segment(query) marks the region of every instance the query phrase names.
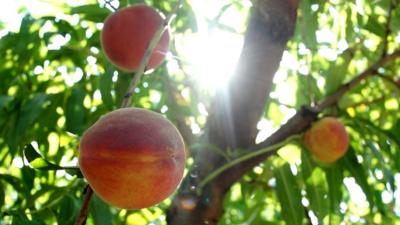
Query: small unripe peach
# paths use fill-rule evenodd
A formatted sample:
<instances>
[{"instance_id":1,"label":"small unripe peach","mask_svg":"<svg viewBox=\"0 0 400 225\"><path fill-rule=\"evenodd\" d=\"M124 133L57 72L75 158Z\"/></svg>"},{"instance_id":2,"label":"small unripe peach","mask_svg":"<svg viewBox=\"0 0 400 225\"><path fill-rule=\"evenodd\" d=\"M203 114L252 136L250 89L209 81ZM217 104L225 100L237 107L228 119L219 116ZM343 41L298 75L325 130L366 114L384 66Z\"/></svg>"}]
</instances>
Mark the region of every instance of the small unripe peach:
<instances>
[{"instance_id":1,"label":"small unripe peach","mask_svg":"<svg viewBox=\"0 0 400 225\"><path fill-rule=\"evenodd\" d=\"M149 207L162 201L173 193L182 179L185 163L185 149L183 140L179 132L172 123L159 114L148 110L136 108L124 108L110 112L102 117L84 133L80 143L80 149L79 162L81 171L96 194L105 201L119 208L134 209Z\"/></svg>"},{"instance_id":2,"label":"small unripe peach","mask_svg":"<svg viewBox=\"0 0 400 225\"><path fill-rule=\"evenodd\" d=\"M158 12L151 7L141 4L137 4L117 11L112 14L105 20L103 29L101 33L101 42L102 48L109 60L120 69L127 71L133 71L137 70L148 46L154 35L161 26L164 20ZM157 44L151 55L146 68L149 69L154 68L161 64L164 59L169 47L169 34L167 29L162 35L160 40Z\"/></svg>"},{"instance_id":3,"label":"small unripe peach","mask_svg":"<svg viewBox=\"0 0 400 225\"><path fill-rule=\"evenodd\" d=\"M344 126L340 121L335 118L331 117L326 117L314 123L310 129L305 133L304 138L304 143L307 148L317 160L326 163L332 163L342 157L346 152L348 148L349 141L348 134Z\"/></svg>"}]
</instances>

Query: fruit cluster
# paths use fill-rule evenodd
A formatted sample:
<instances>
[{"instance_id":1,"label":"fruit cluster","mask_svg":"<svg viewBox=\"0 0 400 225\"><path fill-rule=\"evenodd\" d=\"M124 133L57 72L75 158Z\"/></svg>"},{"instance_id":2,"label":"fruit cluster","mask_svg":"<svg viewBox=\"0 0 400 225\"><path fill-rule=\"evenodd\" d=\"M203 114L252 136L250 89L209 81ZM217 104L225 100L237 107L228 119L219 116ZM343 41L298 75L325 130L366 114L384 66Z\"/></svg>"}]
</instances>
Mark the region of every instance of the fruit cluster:
<instances>
[{"instance_id":1,"label":"fruit cluster","mask_svg":"<svg viewBox=\"0 0 400 225\"><path fill-rule=\"evenodd\" d=\"M135 108L123 108L111 112L103 116L83 134L80 144L79 162L82 173L96 194L110 204L120 208L137 209L148 207L161 202L175 191L183 176L185 165L185 146L181 135L174 125L160 114L145 109ZM162 25L163 19L157 11L148 6L140 4L128 7L118 11L109 16L105 21L101 36L101 42L103 50L111 62L122 70L131 71L137 70L152 38ZM161 64L168 50L169 34L165 30L151 55L147 65L147 69L156 67Z\"/></svg>"}]
</instances>

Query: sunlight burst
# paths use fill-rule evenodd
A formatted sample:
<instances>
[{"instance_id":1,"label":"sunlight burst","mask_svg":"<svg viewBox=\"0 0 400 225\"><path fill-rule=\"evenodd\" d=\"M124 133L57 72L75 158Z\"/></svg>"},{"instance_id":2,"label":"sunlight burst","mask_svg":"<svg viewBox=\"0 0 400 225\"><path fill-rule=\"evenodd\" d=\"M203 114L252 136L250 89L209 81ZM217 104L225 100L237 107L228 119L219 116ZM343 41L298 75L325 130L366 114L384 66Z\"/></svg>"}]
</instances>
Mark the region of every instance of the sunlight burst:
<instances>
[{"instance_id":1,"label":"sunlight burst","mask_svg":"<svg viewBox=\"0 0 400 225\"><path fill-rule=\"evenodd\" d=\"M193 76L191 77L200 88L210 91L214 91L224 86L229 80L235 70L235 66L239 56L242 44L242 38L238 35L219 30L215 31L210 33L201 33L194 35L185 38L181 51L187 61L183 62L188 69L188 73Z\"/></svg>"}]
</instances>

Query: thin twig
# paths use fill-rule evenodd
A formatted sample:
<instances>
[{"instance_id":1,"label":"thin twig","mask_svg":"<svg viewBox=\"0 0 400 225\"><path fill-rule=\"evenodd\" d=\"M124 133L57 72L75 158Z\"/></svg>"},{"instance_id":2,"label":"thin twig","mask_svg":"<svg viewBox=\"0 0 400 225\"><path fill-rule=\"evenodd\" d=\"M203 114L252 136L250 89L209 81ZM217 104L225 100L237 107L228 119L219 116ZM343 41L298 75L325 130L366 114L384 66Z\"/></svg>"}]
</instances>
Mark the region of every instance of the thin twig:
<instances>
[{"instance_id":1,"label":"thin twig","mask_svg":"<svg viewBox=\"0 0 400 225\"><path fill-rule=\"evenodd\" d=\"M204 187L207 184L212 180L228 169L242 162L266 153L272 151L281 147L289 143L295 139L301 137L298 135L294 135L287 138L287 139L283 141L258 150L256 151L252 151L241 156L223 165L217 169L215 170L201 181L199 185L199 189L197 190L201 191Z\"/></svg>"},{"instance_id":2,"label":"thin twig","mask_svg":"<svg viewBox=\"0 0 400 225\"><path fill-rule=\"evenodd\" d=\"M112 0L105 0L105 5L107 5L112 9L115 11L119 10L118 9L114 7L111 3Z\"/></svg>"},{"instance_id":3,"label":"thin twig","mask_svg":"<svg viewBox=\"0 0 400 225\"><path fill-rule=\"evenodd\" d=\"M169 25L177 11L181 8L182 4L182 0L179 0L174 9L164 21L151 40L147 48L139 66L138 70L132 80L122 102L121 108L129 107L133 93L142 75L144 74L146 66L150 58L150 56L154 49L156 45L159 41L162 35L162 34ZM86 221L88 213L88 208L93 192L92 188L88 184L86 187L86 192L83 204L80 210L80 213L76 221L75 225L82 225L86 224Z\"/></svg>"},{"instance_id":4,"label":"thin twig","mask_svg":"<svg viewBox=\"0 0 400 225\"><path fill-rule=\"evenodd\" d=\"M396 50L396 51L389 55L387 55L383 57L370 67L352 80L340 87L336 92L329 96L323 101L321 102L314 108L319 112L333 105L348 91L353 88L366 78L374 75L377 74L378 69L383 66L392 61L395 59L400 57L400 50Z\"/></svg>"},{"instance_id":5,"label":"thin twig","mask_svg":"<svg viewBox=\"0 0 400 225\"><path fill-rule=\"evenodd\" d=\"M84 200L81 208L80 213L76 220L75 225L82 225L86 224L86 222L88 214L88 209L91 198L93 194L93 191L89 185L87 185L86 188L86 192Z\"/></svg>"}]
</instances>

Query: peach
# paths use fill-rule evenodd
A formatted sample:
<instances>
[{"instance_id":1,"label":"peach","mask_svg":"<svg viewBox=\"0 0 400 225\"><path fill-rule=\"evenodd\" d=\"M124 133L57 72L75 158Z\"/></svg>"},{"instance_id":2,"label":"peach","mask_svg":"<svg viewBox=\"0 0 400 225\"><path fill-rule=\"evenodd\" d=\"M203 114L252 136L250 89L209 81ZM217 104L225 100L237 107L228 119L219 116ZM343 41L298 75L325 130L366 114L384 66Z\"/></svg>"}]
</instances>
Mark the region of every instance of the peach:
<instances>
[{"instance_id":1,"label":"peach","mask_svg":"<svg viewBox=\"0 0 400 225\"><path fill-rule=\"evenodd\" d=\"M162 201L173 193L181 181L185 166L185 149L183 140L181 135L174 125L160 114L145 109L133 108L124 108L110 112L102 117L84 133L80 142L80 149L79 162L81 171L96 194L106 202L119 208L132 209L138 209L152 206Z\"/></svg>"},{"instance_id":2,"label":"peach","mask_svg":"<svg viewBox=\"0 0 400 225\"><path fill-rule=\"evenodd\" d=\"M137 4L122 9L115 12L106 18L103 29L101 33L101 45L105 54L112 63L119 68L126 71L133 71L137 70L147 48L149 43L164 21L160 14L154 8L141 4ZM160 40L157 44L151 55L146 68L148 69L155 68L161 64L164 59L169 47L169 34L167 29L162 35Z\"/></svg>"},{"instance_id":3,"label":"peach","mask_svg":"<svg viewBox=\"0 0 400 225\"><path fill-rule=\"evenodd\" d=\"M325 117L318 121L313 124L309 130L305 132L304 139L304 143L307 148L317 160L326 163L332 163L342 157L346 152L348 148L349 142L348 134L344 126L340 121L335 118L331 117Z\"/></svg>"}]
</instances>

